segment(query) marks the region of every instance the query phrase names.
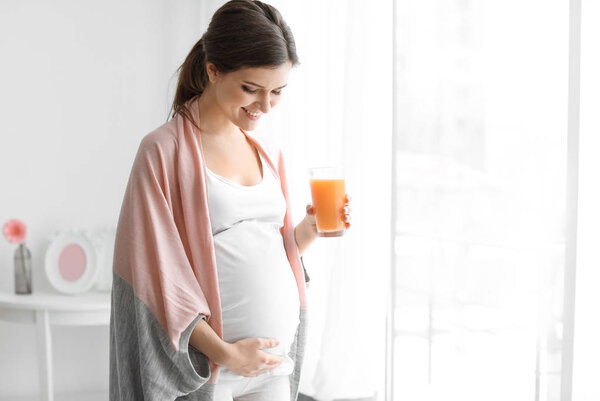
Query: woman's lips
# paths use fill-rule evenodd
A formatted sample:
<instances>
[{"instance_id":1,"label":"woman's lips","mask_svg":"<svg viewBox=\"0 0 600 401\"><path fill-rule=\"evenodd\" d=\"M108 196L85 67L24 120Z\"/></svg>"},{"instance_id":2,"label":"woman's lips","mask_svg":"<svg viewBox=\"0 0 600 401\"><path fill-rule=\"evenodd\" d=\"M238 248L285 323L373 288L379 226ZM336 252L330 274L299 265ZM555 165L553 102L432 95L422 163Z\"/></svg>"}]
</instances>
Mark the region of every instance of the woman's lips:
<instances>
[{"instance_id":1,"label":"woman's lips","mask_svg":"<svg viewBox=\"0 0 600 401\"><path fill-rule=\"evenodd\" d=\"M245 112L248 118L254 121L258 120L261 116L262 114L261 112L253 113L249 112L245 107L242 107L242 108Z\"/></svg>"}]
</instances>

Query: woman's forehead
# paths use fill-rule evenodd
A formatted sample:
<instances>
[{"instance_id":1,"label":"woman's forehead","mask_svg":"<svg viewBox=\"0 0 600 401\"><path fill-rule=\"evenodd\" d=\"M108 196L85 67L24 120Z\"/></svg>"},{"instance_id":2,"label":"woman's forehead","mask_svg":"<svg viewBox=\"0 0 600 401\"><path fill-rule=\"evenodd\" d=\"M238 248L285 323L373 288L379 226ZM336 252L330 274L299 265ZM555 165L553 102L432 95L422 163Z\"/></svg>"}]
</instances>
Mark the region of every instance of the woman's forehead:
<instances>
[{"instance_id":1,"label":"woman's forehead","mask_svg":"<svg viewBox=\"0 0 600 401\"><path fill-rule=\"evenodd\" d=\"M291 63L287 63L280 66L274 67L244 67L236 71L232 72L232 77L238 80L250 82L265 87L279 87L287 84L288 75L291 69Z\"/></svg>"}]
</instances>

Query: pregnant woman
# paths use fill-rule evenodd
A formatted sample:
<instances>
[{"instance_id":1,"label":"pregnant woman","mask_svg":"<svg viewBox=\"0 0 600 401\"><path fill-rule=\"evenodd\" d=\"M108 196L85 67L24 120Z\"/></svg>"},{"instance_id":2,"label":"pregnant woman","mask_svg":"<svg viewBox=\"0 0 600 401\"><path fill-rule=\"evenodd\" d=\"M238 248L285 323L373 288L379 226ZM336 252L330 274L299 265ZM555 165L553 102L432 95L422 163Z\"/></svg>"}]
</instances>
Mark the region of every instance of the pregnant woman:
<instances>
[{"instance_id":1,"label":"pregnant woman","mask_svg":"<svg viewBox=\"0 0 600 401\"><path fill-rule=\"evenodd\" d=\"M216 11L205 34L194 46L181 67L173 107L173 119L142 138L131 172L120 213L115 246L110 338L110 400L240 400L281 401L296 400L304 350L306 297L305 275L300 256L317 236L313 207L308 204L306 217L294 227L282 154L255 131L261 117L279 102L292 67L298 63L293 35L277 10L261 1L232 0ZM340 213L349 228L350 211L348 198Z\"/></svg>"}]
</instances>

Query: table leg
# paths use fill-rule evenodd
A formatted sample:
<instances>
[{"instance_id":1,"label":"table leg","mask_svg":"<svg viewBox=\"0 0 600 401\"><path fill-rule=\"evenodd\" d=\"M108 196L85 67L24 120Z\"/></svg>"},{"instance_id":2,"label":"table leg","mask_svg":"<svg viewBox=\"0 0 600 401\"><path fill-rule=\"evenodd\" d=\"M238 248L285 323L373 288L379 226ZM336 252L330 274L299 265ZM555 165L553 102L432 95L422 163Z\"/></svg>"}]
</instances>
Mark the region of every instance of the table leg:
<instances>
[{"instance_id":1,"label":"table leg","mask_svg":"<svg viewBox=\"0 0 600 401\"><path fill-rule=\"evenodd\" d=\"M40 388L43 401L53 401L53 386L52 353L52 348L51 335L48 315L47 311L42 310L40 311L36 311L36 330L38 357L39 376Z\"/></svg>"}]
</instances>

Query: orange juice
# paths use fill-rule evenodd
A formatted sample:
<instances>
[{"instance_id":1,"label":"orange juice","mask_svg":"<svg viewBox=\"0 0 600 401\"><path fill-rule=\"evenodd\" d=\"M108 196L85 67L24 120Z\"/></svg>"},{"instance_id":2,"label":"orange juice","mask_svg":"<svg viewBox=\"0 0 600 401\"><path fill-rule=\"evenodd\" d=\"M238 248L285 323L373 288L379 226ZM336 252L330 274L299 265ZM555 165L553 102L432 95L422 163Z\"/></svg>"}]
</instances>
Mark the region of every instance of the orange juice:
<instances>
[{"instance_id":1,"label":"orange juice","mask_svg":"<svg viewBox=\"0 0 600 401\"><path fill-rule=\"evenodd\" d=\"M345 183L344 179L318 179L312 178L310 183L313 205L315 210L317 229L320 235L325 236L335 236L342 235L345 229L345 226L342 218L345 194Z\"/></svg>"}]
</instances>

